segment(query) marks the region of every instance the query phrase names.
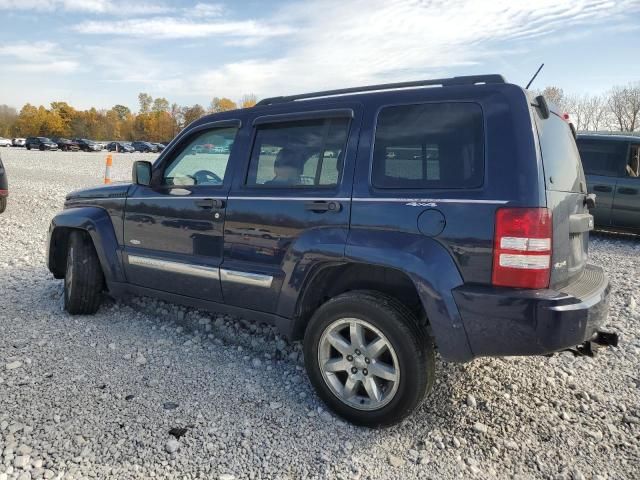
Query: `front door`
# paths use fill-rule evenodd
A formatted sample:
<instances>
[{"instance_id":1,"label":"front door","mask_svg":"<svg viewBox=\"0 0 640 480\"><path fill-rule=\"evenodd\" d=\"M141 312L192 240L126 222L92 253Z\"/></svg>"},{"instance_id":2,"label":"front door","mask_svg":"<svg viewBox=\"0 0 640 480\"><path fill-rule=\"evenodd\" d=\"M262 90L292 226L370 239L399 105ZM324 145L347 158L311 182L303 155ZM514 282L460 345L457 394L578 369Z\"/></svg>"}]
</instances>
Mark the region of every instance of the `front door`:
<instances>
[{"instance_id":1,"label":"front door","mask_svg":"<svg viewBox=\"0 0 640 480\"><path fill-rule=\"evenodd\" d=\"M225 228L225 254L220 273L225 303L264 312L286 314L278 311L279 300L289 304L302 279L298 274L319 260L339 260L343 258L348 233L351 204L351 187L360 112L358 106L346 109L306 112L265 116L254 119L253 146L247 154L249 161L240 174L236 175L229 195Z\"/></svg>"},{"instance_id":2,"label":"front door","mask_svg":"<svg viewBox=\"0 0 640 480\"><path fill-rule=\"evenodd\" d=\"M626 163L624 172L617 182L612 214L612 222L615 227L640 231L640 144L632 144L629 150L628 159Z\"/></svg>"},{"instance_id":3,"label":"front door","mask_svg":"<svg viewBox=\"0 0 640 480\"><path fill-rule=\"evenodd\" d=\"M230 182L228 165L239 124L225 121L203 126L195 130L172 148L154 167L152 186L136 186L126 203L124 223L124 238L125 248L124 263L128 282L134 285L205 300L220 301L222 297L219 278L219 267L222 259L225 207ZM210 145L216 145L215 151Z\"/></svg>"}]
</instances>

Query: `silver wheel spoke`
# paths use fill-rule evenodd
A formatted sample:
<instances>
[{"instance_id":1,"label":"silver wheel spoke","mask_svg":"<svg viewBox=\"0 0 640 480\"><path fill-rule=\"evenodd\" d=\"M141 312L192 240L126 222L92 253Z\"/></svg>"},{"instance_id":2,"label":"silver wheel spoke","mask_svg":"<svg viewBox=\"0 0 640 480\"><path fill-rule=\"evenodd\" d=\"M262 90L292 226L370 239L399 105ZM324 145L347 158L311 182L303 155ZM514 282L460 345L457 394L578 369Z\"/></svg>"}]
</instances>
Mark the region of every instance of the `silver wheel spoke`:
<instances>
[{"instance_id":1,"label":"silver wheel spoke","mask_svg":"<svg viewBox=\"0 0 640 480\"><path fill-rule=\"evenodd\" d=\"M374 359L376 358L387 349L387 344L385 340L381 338L379 338L367 345L366 349L367 355L368 353L369 358Z\"/></svg>"},{"instance_id":2,"label":"silver wheel spoke","mask_svg":"<svg viewBox=\"0 0 640 480\"><path fill-rule=\"evenodd\" d=\"M389 403L397 394L401 373L396 353L393 345L381 330L363 318L345 317L336 320L326 327L320 338L318 346L318 365L325 382L335 396L346 405L359 410L371 411L380 409Z\"/></svg>"},{"instance_id":3,"label":"silver wheel spoke","mask_svg":"<svg viewBox=\"0 0 640 480\"><path fill-rule=\"evenodd\" d=\"M396 369L392 366L386 364L380 363L370 364L369 374L375 376L384 380L392 381L396 381L397 377Z\"/></svg>"},{"instance_id":4,"label":"silver wheel spoke","mask_svg":"<svg viewBox=\"0 0 640 480\"><path fill-rule=\"evenodd\" d=\"M364 387L371 400L378 402L382 399L382 394L374 378L369 375L364 382Z\"/></svg>"},{"instance_id":5,"label":"silver wheel spoke","mask_svg":"<svg viewBox=\"0 0 640 480\"><path fill-rule=\"evenodd\" d=\"M362 325L355 322L351 322L349 330L350 330L350 338L351 344L353 348L363 348L365 344L364 341L364 330Z\"/></svg>"},{"instance_id":6,"label":"silver wheel spoke","mask_svg":"<svg viewBox=\"0 0 640 480\"><path fill-rule=\"evenodd\" d=\"M349 376L344 386L343 391L343 395L345 399L349 399L356 395L358 383L359 381L354 379L352 376Z\"/></svg>"},{"instance_id":7,"label":"silver wheel spoke","mask_svg":"<svg viewBox=\"0 0 640 480\"><path fill-rule=\"evenodd\" d=\"M326 372L330 372L349 371L351 364L343 358L336 358L328 361L324 364L324 369Z\"/></svg>"},{"instance_id":8,"label":"silver wheel spoke","mask_svg":"<svg viewBox=\"0 0 640 480\"><path fill-rule=\"evenodd\" d=\"M337 350L344 355L351 353L351 345L345 341L343 337L339 333L335 332L331 332L327 337L328 342Z\"/></svg>"}]
</instances>

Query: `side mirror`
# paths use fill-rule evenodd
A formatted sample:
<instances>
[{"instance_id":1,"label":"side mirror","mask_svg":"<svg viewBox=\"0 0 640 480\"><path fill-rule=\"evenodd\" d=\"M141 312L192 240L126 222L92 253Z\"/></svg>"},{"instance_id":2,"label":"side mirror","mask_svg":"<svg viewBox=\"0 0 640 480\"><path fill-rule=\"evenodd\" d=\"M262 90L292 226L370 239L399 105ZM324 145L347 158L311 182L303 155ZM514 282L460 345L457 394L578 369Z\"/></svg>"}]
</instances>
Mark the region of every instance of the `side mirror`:
<instances>
[{"instance_id":1,"label":"side mirror","mask_svg":"<svg viewBox=\"0 0 640 480\"><path fill-rule=\"evenodd\" d=\"M152 170L152 166L150 162L146 161L135 161L132 168L132 181L134 184L146 186L150 185L151 181Z\"/></svg>"}]
</instances>

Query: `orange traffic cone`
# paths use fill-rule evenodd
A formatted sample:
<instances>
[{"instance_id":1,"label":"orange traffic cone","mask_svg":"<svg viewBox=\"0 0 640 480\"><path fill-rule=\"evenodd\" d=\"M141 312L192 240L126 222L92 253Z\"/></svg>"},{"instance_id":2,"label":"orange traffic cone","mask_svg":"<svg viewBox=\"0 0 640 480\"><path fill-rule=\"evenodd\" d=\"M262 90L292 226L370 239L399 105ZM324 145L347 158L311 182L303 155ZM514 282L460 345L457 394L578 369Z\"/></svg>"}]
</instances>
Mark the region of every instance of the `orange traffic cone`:
<instances>
[{"instance_id":1,"label":"orange traffic cone","mask_svg":"<svg viewBox=\"0 0 640 480\"><path fill-rule=\"evenodd\" d=\"M112 160L112 156L110 153L106 158L106 163L104 179L104 184L110 184L111 182L111 174Z\"/></svg>"}]
</instances>

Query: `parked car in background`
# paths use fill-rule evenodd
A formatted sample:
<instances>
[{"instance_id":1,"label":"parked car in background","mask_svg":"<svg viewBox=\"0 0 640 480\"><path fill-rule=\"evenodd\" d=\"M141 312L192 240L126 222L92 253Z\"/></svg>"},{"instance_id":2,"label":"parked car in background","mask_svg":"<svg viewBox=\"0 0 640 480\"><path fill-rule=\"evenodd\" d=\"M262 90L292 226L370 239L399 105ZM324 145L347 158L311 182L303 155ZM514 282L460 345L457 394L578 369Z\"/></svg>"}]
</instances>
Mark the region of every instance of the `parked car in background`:
<instances>
[{"instance_id":1,"label":"parked car in background","mask_svg":"<svg viewBox=\"0 0 640 480\"><path fill-rule=\"evenodd\" d=\"M52 140L46 137L28 137L25 142L26 150L37 149L42 151L47 150L58 150L58 144Z\"/></svg>"},{"instance_id":2,"label":"parked car in background","mask_svg":"<svg viewBox=\"0 0 640 480\"><path fill-rule=\"evenodd\" d=\"M85 152L91 152L100 151L103 149L102 145L90 140L77 138L72 140L79 144L79 149Z\"/></svg>"},{"instance_id":3,"label":"parked car in background","mask_svg":"<svg viewBox=\"0 0 640 480\"><path fill-rule=\"evenodd\" d=\"M640 233L640 136L625 135L587 134L578 134L577 143L586 177L589 192L596 194L595 208L591 210L597 228L625 231L636 233Z\"/></svg>"},{"instance_id":4,"label":"parked car in background","mask_svg":"<svg viewBox=\"0 0 640 480\"><path fill-rule=\"evenodd\" d=\"M131 143L131 144L135 150L135 151L139 152L148 153L157 153L158 151L158 147L148 142L140 141L135 141Z\"/></svg>"},{"instance_id":5,"label":"parked car in background","mask_svg":"<svg viewBox=\"0 0 640 480\"><path fill-rule=\"evenodd\" d=\"M135 150L132 145L126 142L112 142L107 144L106 148L109 152L130 153L134 152Z\"/></svg>"},{"instance_id":6,"label":"parked car in background","mask_svg":"<svg viewBox=\"0 0 640 480\"><path fill-rule=\"evenodd\" d=\"M96 313L105 290L114 297L141 294L272 323L290 340L303 339L305 368L320 397L338 414L355 423L375 427L397 423L416 409L436 381L435 347L446 362L465 362L485 356L543 355L571 348L588 354L594 344L617 345L617 335L601 331L607 319L610 284L602 268L588 264L588 242L593 220L587 209L591 203L571 127L552 104L495 74L399 84L379 85L261 100L255 107L205 116L189 125L155 162L134 162L131 183L89 188L67 194L64 210L53 219L49 230L48 266L55 278L64 279L64 308L72 314ZM196 145L233 145L226 155L192 155ZM589 368L611 368L608 361L590 364ZM319 162L326 150L336 154Z\"/></svg>"},{"instance_id":7,"label":"parked car in background","mask_svg":"<svg viewBox=\"0 0 640 480\"><path fill-rule=\"evenodd\" d=\"M55 138L57 139L53 139L57 144L59 149L63 151L79 151L80 148L79 143L72 140L67 139L63 138Z\"/></svg>"},{"instance_id":8,"label":"parked car in background","mask_svg":"<svg viewBox=\"0 0 640 480\"><path fill-rule=\"evenodd\" d=\"M166 145L162 143L154 142L153 141L152 145L156 146L158 152L162 152L166 147Z\"/></svg>"},{"instance_id":9,"label":"parked car in background","mask_svg":"<svg viewBox=\"0 0 640 480\"><path fill-rule=\"evenodd\" d=\"M8 182L6 170L0 157L0 213L4 212L6 208L8 195L9 195Z\"/></svg>"},{"instance_id":10,"label":"parked car in background","mask_svg":"<svg viewBox=\"0 0 640 480\"><path fill-rule=\"evenodd\" d=\"M24 147L25 145L26 139L24 138L13 138L12 141L12 145L15 147Z\"/></svg>"},{"instance_id":11,"label":"parked car in background","mask_svg":"<svg viewBox=\"0 0 640 480\"><path fill-rule=\"evenodd\" d=\"M8 147L12 146L12 144L11 140L1 137L0 138L0 147Z\"/></svg>"}]
</instances>

